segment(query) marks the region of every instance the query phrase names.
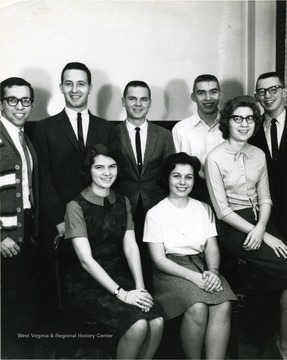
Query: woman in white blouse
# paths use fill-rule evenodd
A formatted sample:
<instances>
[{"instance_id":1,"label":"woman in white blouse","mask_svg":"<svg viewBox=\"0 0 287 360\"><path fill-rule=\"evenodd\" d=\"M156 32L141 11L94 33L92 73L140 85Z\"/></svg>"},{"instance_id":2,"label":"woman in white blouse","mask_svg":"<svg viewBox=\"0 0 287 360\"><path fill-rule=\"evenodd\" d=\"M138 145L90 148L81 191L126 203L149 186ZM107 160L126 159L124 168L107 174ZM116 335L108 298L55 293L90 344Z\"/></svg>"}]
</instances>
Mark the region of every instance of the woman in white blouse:
<instances>
[{"instance_id":1,"label":"woman in white blouse","mask_svg":"<svg viewBox=\"0 0 287 360\"><path fill-rule=\"evenodd\" d=\"M200 163L198 159L182 152L168 156L164 166L164 182L169 191L169 195L147 212L143 241L147 242L154 265L153 277L155 297L163 309L165 319L171 319L183 314L180 332L183 349L187 358L192 359L201 359L202 347L205 341L205 359L224 359L230 331L230 321L231 301L236 299L225 279L219 273L219 266L220 258L216 238L216 231L213 212L209 206L188 196L192 189L200 168Z\"/></svg>"},{"instance_id":2,"label":"woman in white blouse","mask_svg":"<svg viewBox=\"0 0 287 360\"><path fill-rule=\"evenodd\" d=\"M265 155L262 150L247 143L259 127L261 120L260 111L254 99L249 96L239 96L227 102L222 112L220 122L220 128L226 141L218 146L209 153L205 166L207 183L210 195L217 217L218 243L229 253L246 259L252 268L253 276L251 280L253 287L263 290L282 290L281 301L281 336L277 344L278 349L283 358L287 360L287 247L285 242L269 220L272 204L269 191L268 178Z\"/></svg>"}]
</instances>

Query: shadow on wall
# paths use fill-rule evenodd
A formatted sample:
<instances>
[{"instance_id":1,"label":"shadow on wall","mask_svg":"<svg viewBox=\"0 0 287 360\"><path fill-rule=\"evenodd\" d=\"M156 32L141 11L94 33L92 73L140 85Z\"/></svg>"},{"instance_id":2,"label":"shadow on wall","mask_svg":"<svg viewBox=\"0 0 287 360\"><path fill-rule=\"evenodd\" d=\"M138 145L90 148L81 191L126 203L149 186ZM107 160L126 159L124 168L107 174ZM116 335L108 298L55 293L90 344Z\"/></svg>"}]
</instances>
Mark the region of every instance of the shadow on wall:
<instances>
[{"instance_id":1,"label":"shadow on wall","mask_svg":"<svg viewBox=\"0 0 287 360\"><path fill-rule=\"evenodd\" d=\"M110 85L104 85L99 89L97 96L97 111L98 116L108 120L120 120L120 114L122 110L122 101L121 103L122 92L120 88L116 86Z\"/></svg>"},{"instance_id":2,"label":"shadow on wall","mask_svg":"<svg viewBox=\"0 0 287 360\"><path fill-rule=\"evenodd\" d=\"M246 95L244 92L243 87L241 83L235 80L230 80L225 80L220 83L221 87L221 90L223 94L223 96L220 103L220 108L222 109L226 101L240 95Z\"/></svg>"},{"instance_id":3,"label":"shadow on wall","mask_svg":"<svg viewBox=\"0 0 287 360\"><path fill-rule=\"evenodd\" d=\"M40 68L27 68L22 72L21 77L30 82L34 90L35 96L35 101L36 105L28 121L37 121L45 118L50 116L47 110L48 109L48 105L52 96L48 89L52 89L52 82L51 75L47 72Z\"/></svg>"},{"instance_id":4,"label":"shadow on wall","mask_svg":"<svg viewBox=\"0 0 287 360\"><path fill-rule=\"evenodd\" d=\"M192 102L191 98L192 84L190 84L190 89L188 85L185 80L179 79L175 79L170 81L169 81L165 87L164 92L164 100L166 111L163 118L165 120L181 120L186 118L192 115L196 111L196 106L194 102Z\"/></svg>"}]
</instances>

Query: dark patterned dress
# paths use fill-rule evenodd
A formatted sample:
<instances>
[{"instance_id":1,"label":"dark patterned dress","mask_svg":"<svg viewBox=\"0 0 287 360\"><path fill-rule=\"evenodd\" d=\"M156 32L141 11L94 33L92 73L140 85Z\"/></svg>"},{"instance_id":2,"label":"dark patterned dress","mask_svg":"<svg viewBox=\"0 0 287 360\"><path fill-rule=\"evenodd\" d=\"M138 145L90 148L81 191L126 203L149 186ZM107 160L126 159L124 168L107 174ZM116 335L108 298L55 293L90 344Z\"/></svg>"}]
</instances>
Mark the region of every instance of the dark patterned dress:
<instances>
[{"instance_id":1,"label":"dark patterned dress","mask_svg":"<svg viewBox=\"0 0 287 360\"><path fill-rule=\"evenodd\" d=\"M123 251L123 240L126 230L133 230L133 225L129 202L126 197L112 192L107 198L99 197L88 188L67 205L67 210L65 219L66 229L66 239L77 237L87 237L91 247L93 257L119 286L128 291L136 288ZM136 322L141 319L150 320L161 316L156 304L148 313L142 312L139 308L121 301L101 286L87 271L82 268L78 259L74 257L68 264L64 276L64 294L66 303L90 321L96 321L104 325L117 337L121 336Z\"/></svg>"}]
</instances>

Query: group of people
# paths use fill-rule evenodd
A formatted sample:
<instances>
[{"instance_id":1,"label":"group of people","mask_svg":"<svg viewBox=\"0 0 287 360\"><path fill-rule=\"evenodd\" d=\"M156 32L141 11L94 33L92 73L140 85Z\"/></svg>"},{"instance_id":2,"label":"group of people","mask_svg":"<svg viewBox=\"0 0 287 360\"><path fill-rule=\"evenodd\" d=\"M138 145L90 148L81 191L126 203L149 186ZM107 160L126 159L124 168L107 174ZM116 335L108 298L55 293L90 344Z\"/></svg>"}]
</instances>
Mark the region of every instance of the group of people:
<instances>
[{"instance_id":1,"label":"group of people","mask_svg":"<svg viewBox=\"0 0 287 360\"><path fill-rule=\"evenodd\" d=\"M151 90L144 81L130 81L123 91L122 104L126 111L126 120L115 127L112 123L93 115L88 109L88 101L92 88L91 72L84 64L74 62L66 64L61 75L60 91L64 94L65 108L58 115L36 122L32 143L23 130L35 104L33 87L22 78L10 78L1 82L1 107L0 138L1 160L0 176L1 198L1 270L2 358L16 358L31 349L20 343L16 333L32 328L33 312L37 311L37 292L39 285L37 266L37 239L39 239L45 272L41 274L43 296L53 303L56 293L53 261L55 236L71 250L74 256L65 262L62 281L65 305L86 319L103 324L114 335L116 357L125 359L152 358L158 349L164 329L164 321L181 316L180 337L186 358L200 359L204 350L205 359L224 359L230 332L231 303L238 301L221 272L220 253L223 249L232 256L244 258L254 270L254 288L280 291L280 333L276 345L281 358L287 359L287 254L286 235L287 111L284 105L285 84L281 76L275 72L262 74L257 80L254 97L242 95L228 101L220 113L219 104L222 94L218 80L214 75L201 75L195 79L191 98L197 105L197 113L175 125L172 132L147 120L147 115L151 106ZM264 108L263 121L257 102ZM11 341L18 346L11 347Z\"/></svg>"}]
</instances>

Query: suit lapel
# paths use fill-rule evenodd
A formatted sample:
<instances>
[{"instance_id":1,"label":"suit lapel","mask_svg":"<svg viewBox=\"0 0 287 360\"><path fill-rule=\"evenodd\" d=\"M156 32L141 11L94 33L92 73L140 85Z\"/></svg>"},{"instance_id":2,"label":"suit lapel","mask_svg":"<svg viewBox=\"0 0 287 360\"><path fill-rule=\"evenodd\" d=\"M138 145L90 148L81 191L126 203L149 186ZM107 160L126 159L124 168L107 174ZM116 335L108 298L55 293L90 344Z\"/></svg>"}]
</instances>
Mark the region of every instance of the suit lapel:
<instances>
[{"instance_id":1,"label":"suit lapel","mask_svg":"<svg viewBox=\"0 0 287 360\"><path fill-rule=\"evenodd\" d=\"M65 134L69 139L75 148L80 152L79 144L76 136L69 119L64 109L58 119L59 123L59 126Z\"/></svg>"},{"instance_id":2,"label":"suit lapel","mask_svg":"<svg viewBox=\"0 0 287 360\"><path fill-rule=\"evenodd\" d=\"M264 120L262 125L259 130L258 136L260 137L261 145L262 150L265 152L267 159L267 161L271 161L272 159L271 154L266 138L264 130L264 127L265 115L262 116L264 116Z\"/></svg>"},{"instance_id":3,"label":"suit lapel","mask_svg":"<svg viewBox=\"0 0 287 360\"><path fill-rule=\"evenodd\" d=\"M154 152L155 147L157 143L158 135L158 131L157 127L152 124L153 123L148 122L147 136L145 152L144 157L144 162L142 170L142 175L143 175L152 156Z\"/></svg>"},{"instance_id":4,"label":"suit lapel","mask_svg":"<svg viewBox=\"0 0 287 360\"><path fill-rule=\"evenodd\" d=\"M285 122L283 131L281 140L279 150L280 152L283 151L284 147L286 150L287 142L287 124L286 126L287 122L287 108L284 109L286 109Z\"/></svg>"},{"instance_id":5,"label":"suit lapel","mask_svg":"<svg viewBox=\"0 0 287 360\"><path fill-rule=\"evenodd\" d=\"M96 120L96 117L91 114L89 110L89 126L87 136L86 147L87 149L93 144L95 136L96 136L98 129L98 124Z\"/></svg>"},{"instance_id":6,"label":"suit lapel","mask_svg":"<svg viewBox=\"0 0 287 360\"><path fill-rule=\"evenodd\" d=\"M138 174L139 174L139 172L135 157L132 147L126 124L124 121L122 124L118 125L118 130L119 140L121 143L122 147L124 151L127 155L131 163L135 169Z\"/></svg>"}]
</instances>

